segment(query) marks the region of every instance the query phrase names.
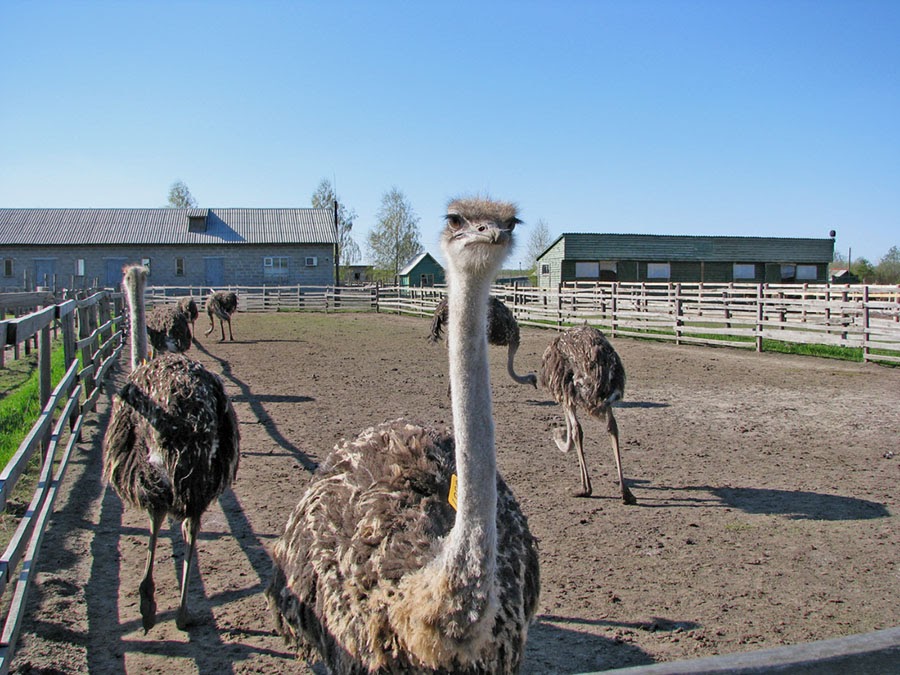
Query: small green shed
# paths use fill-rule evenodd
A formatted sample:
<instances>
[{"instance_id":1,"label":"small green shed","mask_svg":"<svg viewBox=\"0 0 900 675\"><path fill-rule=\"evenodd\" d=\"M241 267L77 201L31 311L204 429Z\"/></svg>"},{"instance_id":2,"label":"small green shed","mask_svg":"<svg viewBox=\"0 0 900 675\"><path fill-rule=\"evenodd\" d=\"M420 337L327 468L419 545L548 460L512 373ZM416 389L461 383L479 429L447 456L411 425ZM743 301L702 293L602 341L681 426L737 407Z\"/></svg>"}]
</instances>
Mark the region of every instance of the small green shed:
<instances>
[{"instance_id":1,"label":"small green shed","mask_svg":"<svg viewBox=\"0 0 900 675\"><path fill-rule=\"evenodd\" d=\"M828 282L828 267L833 258L834 239L711 236L567 233L557 238L537 259L538 282L540 287L551 287L563 282L582 281L671 282L823 283Z\"/></svg>"},{"instance_id":2,"label":"small green shed","mask_svg":"<svg viewBox=\"0 0 900 675\"><path fill-rule=\"evenodd\" d=\"M446 283L444 269L431 254L426 251L419 254L399 272L399 285L409 287L429 287Z\"/></svg>"}]
</instances>

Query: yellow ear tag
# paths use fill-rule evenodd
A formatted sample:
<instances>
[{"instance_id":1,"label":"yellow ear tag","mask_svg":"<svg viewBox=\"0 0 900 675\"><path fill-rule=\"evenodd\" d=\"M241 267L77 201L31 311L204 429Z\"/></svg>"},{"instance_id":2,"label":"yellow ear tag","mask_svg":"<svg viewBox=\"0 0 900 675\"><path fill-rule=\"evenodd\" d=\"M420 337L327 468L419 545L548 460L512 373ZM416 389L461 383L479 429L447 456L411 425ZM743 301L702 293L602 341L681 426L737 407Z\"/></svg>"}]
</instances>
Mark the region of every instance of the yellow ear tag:
<instances>
[{"instance_id":1,"label":"yellow ear tag","mask_svg":"<svg viewBox=\"0 0 900 675\"><path fill-rule=\"evenodd\" d=\"M449 504L456 510L457 508L457 476L454 472L451 476L449 492L448 499Z\"/></svg>"}]
</instances>

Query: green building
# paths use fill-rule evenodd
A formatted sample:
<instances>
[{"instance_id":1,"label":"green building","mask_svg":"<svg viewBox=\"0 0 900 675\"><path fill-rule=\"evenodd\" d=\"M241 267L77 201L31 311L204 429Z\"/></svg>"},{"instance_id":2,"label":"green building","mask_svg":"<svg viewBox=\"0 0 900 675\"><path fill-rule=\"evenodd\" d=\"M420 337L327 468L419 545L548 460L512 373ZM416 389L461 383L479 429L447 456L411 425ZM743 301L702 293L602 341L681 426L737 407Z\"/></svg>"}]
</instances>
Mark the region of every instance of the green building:
<instances>
[{"instance_id":1,"label":"green building","mask_svg":"<svg viewBox=\"0 0 900 675\"><path fill-rule=\"evenodd\" d=\"M709 236L567 233L557 238L537 259L538 283L539 287L550 287L565 282L585 281L668 282L828 283L828 265L833 259L834 239Z\"/></svg>"},{"instance_id":2,"label":"green building","mask_svg":"<svg viewBox=\"0 0 900 675\"><path fill-rule=\"evenodd\" d=\"M418 255L399 272L399 285L410 287L428 287L445 284L445 276L443 268L429 252L423 252Z\"/></svg>"}]
</instances>

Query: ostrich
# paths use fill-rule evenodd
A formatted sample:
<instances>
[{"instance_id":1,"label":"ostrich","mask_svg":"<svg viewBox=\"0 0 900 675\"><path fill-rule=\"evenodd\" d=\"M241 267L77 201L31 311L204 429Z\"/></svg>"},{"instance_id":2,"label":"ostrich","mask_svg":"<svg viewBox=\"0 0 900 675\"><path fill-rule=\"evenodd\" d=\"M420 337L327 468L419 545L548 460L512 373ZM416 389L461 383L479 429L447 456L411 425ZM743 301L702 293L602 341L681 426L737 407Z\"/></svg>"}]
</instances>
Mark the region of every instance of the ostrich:
<instances>
[{"instance_id":1,"label":"ostrich","mask_svg":"<svg viewBox=\"0 0 900 675\"><path fill-rule=\"evenodd\" d=\"M151 309L146 315L146 331L154 356L163 352L183 352L190 348L192 337L188 318L177 305L160 305Z\"/></svg>"},{"instance_id":2,"label":"ostrich","mask_svg":"<svg viewBox=\"0 0 900 675\"><path fill-rule=\"evenodd\" d=\"M205 336L209 336L214 330L214 316L218 317L222 336L221 341L225 340L224 328L223 321L228 323L230 340L234 340L232 332L231 319L231 315L237 310L238 299L236 293L229 291L213 291L207 299L206 304L206 310L208 314L210 322L210 329L205 332Z\"/></svg>"},{"instance_id":3,"label":"ostrich","mask_svg":"<svg viewBox=\"0 0 900 675\"><path fill-rule=\"evenodd\" d=\"M305 658L320 658L333 673L403 672L515 673L520 666L529 625L534 615L539 593L537 545L510 489L497 474L486 337L487 303L491 282L512 243L512 230L518 221L514 205L477 198L450 202L441 244L449 263L449 352L455 441L450 432L398 420L380 424L335 447L289 518L283 536L274 544L274 576L266 592L278 630Z\"/></svg>"},{"instance_id":4,"label":"ostrich","mask_svg":"<svg viewBox=\"0 0 900 675\"><path fill-rule=\"evenodd\" d=\"M518 324L513 314L504 303L492 295L489 299L487 318L487 338L489 344L497 346L508 346L507 365L507 372L514 381L520 384L530 384L537 387L537 377L533 372L523 376L517 374L514 369L514 358L520 344L520 334ZM429 339L433 344L441 339L444 328L448 321L447 299L443 298L436 307L433 316Z\"/></svg>"},{"instance_id":5,"label":"ostrich","mask_svg":"<svg viewBox=\"0 0 900 675\"><path fill-rule=\"evenodd\" d=\"M198 307L192 296L186 296L179 299L177 306L185 316L189 322L191 327L191 332L192 340L195 333L195 322L199 315Z\"/></svg>"},{"instance_id":6,"label":"ostrich","mask_svg":"<svg viewBox=\"0 0 900 675\"><path fill-rule=\"evenodd\" d=\"M614 453L623 503L636 504L636 499L625 484L621 463L617 425L611 406L624 395L625 373L621 360L601 331L586 325L572 328L555 337L543 354L540 377L541 385L550 391L557 403L563 405L566 423L565 434L560 428L554 431L554 440L561 451L567 452L574 446L578 454L583 488L575 496L586 497L593 493L587 470L583 448L583 431L576 415L578 405L598 419L605 418Z\"/></svg>"},{"instance_id":7,"label":"ostrich","mask_svg":"<svg viewBox=\"0 0 900 675\"><path fill-rule=\"evenodd\" d=\"M143 295L147 272L145 267L131 266L123 271L132 325L131 372L127 382L115 398L109 424L104 437L104 478L128 505L147 511L151 521L146 566L140 588L140 609L145 633L154 626L156 618L155 585L153 579L153 567L158 533L167 514L181 521L181 532L187 546L182 571L180 605L176 618L178 629L185 630L191 622L187 607L188 580L202 513L232 482L239 463L239 435L237 419L220 379L198 363L180 354L163 354L151 361L142 363L146 354L145 312Z\"/></svg>"}]
</instances>

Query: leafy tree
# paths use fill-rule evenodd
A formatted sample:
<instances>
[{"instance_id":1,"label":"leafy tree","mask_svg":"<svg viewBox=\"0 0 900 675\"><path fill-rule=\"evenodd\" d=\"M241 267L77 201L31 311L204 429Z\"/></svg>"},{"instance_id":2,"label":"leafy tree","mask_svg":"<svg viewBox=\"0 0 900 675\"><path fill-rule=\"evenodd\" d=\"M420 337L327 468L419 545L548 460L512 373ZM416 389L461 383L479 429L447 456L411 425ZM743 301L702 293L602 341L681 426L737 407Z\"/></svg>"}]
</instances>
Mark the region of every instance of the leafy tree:
<instances>
[{"instance_id":1,"label":"leafy tree","mask_svg":"<svg viewBox=\"0 0 900 675\"><path fill-rule=\"evenodd\" d=\"M551 243L551 239L549 229L546 223L543 219L538 219L531 229L529 235L525 258L530 274L534 274L536 267L536 261L539 255L544 252Z\"/></svg>"},{"instance_id":2,"label":"leafy tree","mask_svg":"<svg viewBox=\"0 0 900 675\"><path fill-rule=\"evenodd\" d=\"M356 211L345 206L336 194L331 182L323 177L312 197L311 201L313 208L325 208L332 210L336 200L338 205L338 246L340 266L344 267L359 261L361 257L360 249L350 233L357 216Z\"/></svg>"},{"instance_id":3,"label":"leafy tree","mask_svg":"<svg viewBox=\"0 0 900 675\"><path fill-rule=\"evenodd\" d=\"M167 207L172 208L195 208L197 203L187 186L183 181L177 179L170 187L168 195L168 202Z\"/></svg>"},{"instance_id":4,"label":"leafy tree","mask_svg":"<svg viewBox=\"0 0 900 675\"><path fill-rule=\"evenodd\" d=\"M863 257L854 259L851 263L850 268L851 273L855 275L859 279L861 283L872 283L875 277L875 269L869 261Z\"/></svg>"},{"instance_id":5,"label":"leafy tree","mask_svg":"<svg viewBox=\"0 0 900 675\"><path fill-rule=\"evenodd\" d=\"M900 249L896 246L892 246L885 255L881 258L874 271L874 275L876 283L887 284L895 284L900 283Z\"/></svg>"},{"instance_id":6,"label":"leafy tree","mask_svg":"<svg viewBox=\"0 0 900 675\"><path fill-rule=\"evenodd\" d=\"M397 187L393 187L382 196L381 206L377 214L378 220L377 224L368 234L368 248L375 278L382 281L392 281L399 273L400 269L422 250L418 225L419 219L402 192Z\"/></svg>"}]
</instances>

